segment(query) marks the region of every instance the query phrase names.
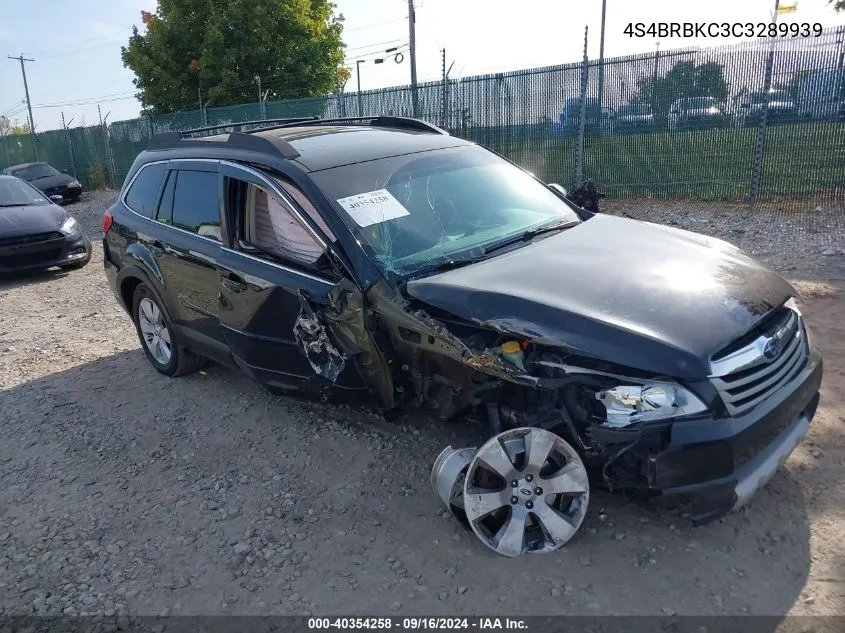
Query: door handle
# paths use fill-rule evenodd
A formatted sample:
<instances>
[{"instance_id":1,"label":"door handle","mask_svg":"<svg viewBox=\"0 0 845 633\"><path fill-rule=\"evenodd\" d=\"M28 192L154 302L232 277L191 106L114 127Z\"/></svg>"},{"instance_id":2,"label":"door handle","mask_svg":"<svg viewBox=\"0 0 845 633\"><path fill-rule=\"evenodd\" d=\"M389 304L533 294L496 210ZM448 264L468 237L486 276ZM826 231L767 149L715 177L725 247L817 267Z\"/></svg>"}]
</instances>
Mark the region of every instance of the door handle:
<instances>
[{"instance_id":1,"label":"door handle","mask_svg":"<svg viewBox=\"0 0 845 633\"><path fill-rule=\"evenodd\" d=\"M233 273L229 273L224 275L221 282L224 287L231 292L236 294L244 292L248 289L246 282L239 276Z\"/></svg>"}]
</instances>

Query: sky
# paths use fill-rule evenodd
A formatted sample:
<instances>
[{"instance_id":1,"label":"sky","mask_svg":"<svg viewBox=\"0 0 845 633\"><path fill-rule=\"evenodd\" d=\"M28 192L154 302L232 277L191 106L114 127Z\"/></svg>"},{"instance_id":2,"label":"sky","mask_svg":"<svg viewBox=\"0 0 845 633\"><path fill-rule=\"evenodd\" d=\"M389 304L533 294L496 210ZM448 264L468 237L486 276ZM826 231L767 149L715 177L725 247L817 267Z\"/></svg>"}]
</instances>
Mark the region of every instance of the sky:
<instances>
[{"instance_id":1,"label":"sky","mask_svg":"<svg viewBox=\"0 0 845 633\"><path fill-rule=\"evenodd\" d=\"M25 63L36 131L60 128L62 111L70 127L99 123L98 104L107 123L137 117L141 106L134 96L133 73L122 66L119 47L128 41L133 24L141 27L141 10L155 11L156 0L0 0L0 113L21 124L26 118L20 63L6 56L23 54L36 61ZM598 58L602 0L415 0L416 24L417 74L420 82L441 77L441 49L445 49L451 78L581 61L585 26L589 26L589 57ZM347 64L353 72L346 91L356 90L356 68L360 68L362 90L411 83L408 51L408 0L335 0L336 13L345 17L344 40L347 46ZM654 52L658 39L629 37L623 31L630 22L769 22L775 0L709 0L705 2L668 2L664 0L606 0L605 57ZM836 14L826 0L798 0L796 12L779 16L781 22L820 22L825 28L845 24L845 12ZM675 48L732 44L740 40L673 38L659 41L661 52ZM396 45L405 51L400 64L383 51ZM381 55L386 62L376 65L373 60Z\"/></svg>"}]
</instances>

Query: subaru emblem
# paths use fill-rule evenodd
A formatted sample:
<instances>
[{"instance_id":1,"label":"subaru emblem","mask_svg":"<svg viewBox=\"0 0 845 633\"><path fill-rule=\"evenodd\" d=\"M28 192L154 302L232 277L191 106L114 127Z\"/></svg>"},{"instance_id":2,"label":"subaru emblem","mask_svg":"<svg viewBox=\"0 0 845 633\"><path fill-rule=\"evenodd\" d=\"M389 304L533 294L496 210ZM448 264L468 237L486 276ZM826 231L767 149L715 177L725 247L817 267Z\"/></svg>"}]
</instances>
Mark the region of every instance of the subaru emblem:
<instances>
[{"instance_id":1,"label":"subaru emblem","mask_svg":"<svg viewBox=\"0 0 845 633\"><path fill-rule=\"evenodd\" d=\"M771 360L775 359L779 355L781 350L781 346L779 338L773 338L768 341L764 347L763 354L766 359Z\"/></svg>"}]
</instances>

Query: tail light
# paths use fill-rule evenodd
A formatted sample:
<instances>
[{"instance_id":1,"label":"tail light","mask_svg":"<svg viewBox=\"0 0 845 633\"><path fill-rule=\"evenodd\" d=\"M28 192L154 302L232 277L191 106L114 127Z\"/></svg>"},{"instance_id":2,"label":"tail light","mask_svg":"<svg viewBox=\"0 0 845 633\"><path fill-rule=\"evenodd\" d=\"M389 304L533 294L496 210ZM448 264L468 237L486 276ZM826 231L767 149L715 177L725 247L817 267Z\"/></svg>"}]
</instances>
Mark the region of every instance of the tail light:
<instances>
[{"instance_id":1,"label":"tail light","mask_svg":"<svg viewBox=\"0 0 845 633\"><path fill-rule=\"evenodd\" d=\"M102 228L103 234L107 233L111 227L113 222L113 218L110 212L106 211L103 216Z\"/></svg>"}]
</instances>

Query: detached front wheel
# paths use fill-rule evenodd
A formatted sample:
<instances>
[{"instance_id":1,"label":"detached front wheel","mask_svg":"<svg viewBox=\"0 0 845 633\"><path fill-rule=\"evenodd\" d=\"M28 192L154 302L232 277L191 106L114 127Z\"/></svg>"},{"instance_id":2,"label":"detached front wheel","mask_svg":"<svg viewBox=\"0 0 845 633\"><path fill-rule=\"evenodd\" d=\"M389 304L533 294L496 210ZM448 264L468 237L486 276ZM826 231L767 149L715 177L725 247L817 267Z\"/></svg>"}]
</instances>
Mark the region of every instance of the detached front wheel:
<instances>
[{"instance_id":1,"label":"detached front wheel","mask_svg":"<svg viewBox=\"0 0 845 633\"><path fill-rule=\"evenodd\" d=\"M561 548L575 535L586 515L589 499L589 480L583 462L573 447L560 437L543 429L524 427L510 430L493 437L478 450L467 468L463 492L463 505L469 525L479 539L491 549L504 556L514 557L524 554L547 553Z\"/></svg>"}]
</instances>

